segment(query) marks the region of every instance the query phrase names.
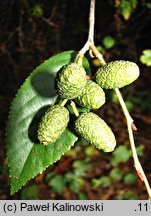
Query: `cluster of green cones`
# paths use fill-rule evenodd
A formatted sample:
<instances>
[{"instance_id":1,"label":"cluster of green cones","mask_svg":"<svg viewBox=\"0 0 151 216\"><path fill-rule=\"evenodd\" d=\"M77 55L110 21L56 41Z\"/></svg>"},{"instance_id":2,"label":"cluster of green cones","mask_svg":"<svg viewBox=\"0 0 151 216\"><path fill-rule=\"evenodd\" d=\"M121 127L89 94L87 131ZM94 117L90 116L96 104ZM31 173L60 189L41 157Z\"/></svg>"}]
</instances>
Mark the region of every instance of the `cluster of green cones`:
<instances>
[{"instance_id":1,"label":"cluster of green cones","mask_svg":"<svg viewBox=\"0 0 151 216\"><path fill-rule=\"evenodd\" d=\"M77 63L71 63L63 67L58 73L56 79L56 83L58 94L62 99L70 100L74 100L76 104L82 107L88 108L88 110L95 110L100 108L105 102L105 94L103 89L110 89L121 88L125 86L130 84L138 78L139 74L139 68L135 63L127 61L119 60L117 61L113 61L109 63L104 65L98 69L95 75L95 81L86 78L86 73L83 67ZM112 152L116 145L116 140L114 135L112 131L105 121L91 111L80 114L74 122L74 129L80 136L84 138L93 145L105 152ZM61 105L54 105L49 108L42 118L38 130L38 138L41 144L46 145L52 144L59 138L66 128L70 120L70 114L68 110L65 106Z\"/></svg>"}]
</instances>

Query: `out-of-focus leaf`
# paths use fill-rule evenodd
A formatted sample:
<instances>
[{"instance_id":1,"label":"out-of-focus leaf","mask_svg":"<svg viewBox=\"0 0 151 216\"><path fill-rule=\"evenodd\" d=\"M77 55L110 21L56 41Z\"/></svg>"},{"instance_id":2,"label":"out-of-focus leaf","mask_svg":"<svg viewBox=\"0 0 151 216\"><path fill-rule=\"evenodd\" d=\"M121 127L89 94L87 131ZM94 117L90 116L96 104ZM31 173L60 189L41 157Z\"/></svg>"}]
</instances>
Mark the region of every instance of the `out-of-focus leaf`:
<instances>
[{"instance_id":1,"label":"out-of-focus leaf","mask_svg":"<svg viewBox=\"0 0 151 216\"><path fill-rule=\"evenodd\" d=\"M111 176L112 181L116 181L114 182L119 181L123 178L123 173L119 168L115 168L111 170L109 174L110 178Z\"/></svg>"},{"instance_id":2,"label":"out-of-focus leaf","mask_svg":"<svg viewBox=\"0 0 151 216\"><path fill-rule=\"evenodd\" d=\"M96 47L98 50L98 51L102 53L104 50L104 48L103 47L99 45L100 46L96 46Z\"/></svg>"},{"instance_id":3,"label":"out-of-focus leaf","mask_svg":"<svg viewBox=\"0 0 151 216\"><path fill-rule=\"evenodd\" d=\"M127 108L129 112L132 112L134 108L134 105L132 101L128 100L126 100L125 103Z\"/></svg>"},{"instance_id":4,"label":"out-of-focus leaf","mask_svg":"<svg viewBox=\"0 0 151 216\"><path fill-rule=\"evenodd\" d=\"M78 193L79 193L79 191L81 187L84 183L84 180L81 178L76 178L78 179L74 179L70 184L70 188L73 192Z\"/></svg>"},{"instance_id":5,"label":"out-of-focus leaf","mask_svg":"<svg viewBox=\"0 0 151 216\"><path fill-rule=\"evenodd\" d=\"M54 192L60 193L64 192L64 191L66 188L66 184L64 180L64 177L60 175L58 175L54 176L49 182L48 185L51 186Z\"/></svg>"},{"instance_id":6,"label":"out-of-focus leaf","mask_svg":"<svg viewBox=\"0 0 151 216\"><path fill-rule=\"evenodd\" d=\"M137 0L121 0L121 1L117 3L119 4L116 4L117 9L118 7L119 12L123 17L126 21L127 20L130 18L131 14L132 13L135 8L136 10L137 2L138 4Z\"/></svg>"},{"instance_id":7,"label":"out-of-focus leaf","mask_svg":"<svg viewBox=\"0 0 151 216\"><path fill-rule=\"evenodd\" d=\"M93 146L89 146L85 148L85 153L88 157L92 157L100 154L100 152Z\"/></svg>"},{"instance_id":8,"label":"out-of-focus leaf","mask_svg":"<svg viewBox=\"0 0 151 216\"><path fill-rule=\"evenodd\" d=\"M114 46L116 42L114 38L112 36L108 35L104 37L102 41L102 43L106 49L110 49Z\"/></svg>"},{"instance_id":9,"label":"out-of-focus leaf","mask_svg":"<svg viewBox=\"0 0 151 216\"><path fill-rule=\"evenodd\" d=\"M137 178L137 176L133 173L127 173L124 177L124 183L129 185L130 184L134 184Z\"/></svg>"},{"instance_id":10,"label":"out-of-focus leaf","mask_svg":"<svg viewBox=\"0 0 151 216\"><path fill-rule=\"evenodd\" d=\"M40 4L36 3L33 7L32 11L32 15L36 17L41 17L43 15L44 11L43 10L43 6Z\"/></svg>"},{"instance_id":11,"label":"out-of-focus leaf","mask_svg":"<svg viewBox=\"0 0 151 216\"><path fill-rule=\"evenodd\" d=\"M87 160L79 160L74 162L73 165L74 169L74 173L76 176L77 177L83 177L87 174L85 173L92 168L92 162L90 160L86 159Z\"/></svg>"},{"instance_id":12,"label":"out-of-focus leaf","mask_svg":"<svg viewBox=\"0 0 151 216\"><path fill-rule=\"evenodd\" d=\"M92 187L95 188L99 188L101 184L100 179L94 178L93 178L91 182Z\"/></svg>"},{"instance_id":13,"label":"out-of-focus leaf","mask_svg":"<svg viewBox=\"0 0 151 216\"><path fill-rule=\"evenodd\" d=\"M37 200L38 198L38 190L36 185L34 183L33 185L27 186L21 191L21 199L24 200Z\"/></svg>"},{"instance_id":14,"label":"out-of-focus leaf","mask_svg":"<svg viewBox=\"0 0 151 216\"><path fill-rule=\"evenodd\" d=\"M147 7L150 9L151 9L151 3L144 3L146 6Z\"/></svg>"},{"instance_id":15,"label":"out-of-focus leaf","mask_svg":"<svg viewBox=\"0 0 151 216\"><path fill-rule=\"evenodd\" d=\"M137 194L134 192L130 191L126 191L123 195L123 199L126 200L138 200L139 199Z\"/></svg>"},{"instance_id":16,"label":"out-of-focus leaf","mask_svg":"<svg viewBox=\"0 0 151 216\"><path fill-rule=\"evenodd\" d=\"M137 153L139 156L143 156L144 152L144 146L139 146L137 147L136 148Z\"/></svg>"},{"instance_id":17,"label":"out-of-focus leaf","mask_svg":"<svg viewBox=\"0 0 151 216\"><path fill-rule=\"evenodd\" d=\"M82 192L79 192L78 195L79 200L88 200L88 198L86 194Z\"/></svg>"},{"instance_id":18,"label":"out-of-focus leaf","mask_svg":"<svg viewBox=\"0 0 151 216\"><path fill-rule=\"evenodd\" d=\"M114 197L115 200L138 200L139 198L137 194L135 192L131 191L127 191Z\"/></svg>"},{"instance_id":19,"label":"out-of-focus leaf","mask_svg":"<svg viewBox=\"0 0 151 216\"><path fill-rule=\"evenodd\" d=\"M105 188L110 186L112 182L110 177L106 176L102 176L100 179L100 187Z\"/></svg>"},{"instance_id":20,"label":"out-of-focus leaf","mask_svg":"<svg viewBox=\"0 0 151 216\"><path fill-rule=\"evenodd\" d=\"M122 162L126 162L130 157L131 155L131 151L125 146L118 146L112 154L111 163L112 165L116 165Z\"/></svg>"},{"instance_id":21,"label":"out-of-focus leaf","mask_svg":"<svg viewBox=\"0 0 151 216\"><path fill-rule=\"evenodd\" d=\"M140 55L140 60L142 64L144 64L149 67L150 65L151 67L151 49L146 49L148 50L143 50L143 52L141 56Z\"/></svg>"}]
</instances>

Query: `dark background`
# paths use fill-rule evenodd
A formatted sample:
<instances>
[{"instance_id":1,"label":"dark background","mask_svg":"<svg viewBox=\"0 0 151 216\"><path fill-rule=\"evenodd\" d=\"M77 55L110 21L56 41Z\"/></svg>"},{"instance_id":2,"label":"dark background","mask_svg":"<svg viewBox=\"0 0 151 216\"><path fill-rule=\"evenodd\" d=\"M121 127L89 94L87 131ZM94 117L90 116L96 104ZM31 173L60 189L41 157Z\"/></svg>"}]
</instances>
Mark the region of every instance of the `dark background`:
<instances>
[{"instance_id":1,"label":"dark background","mask_svg":"<svg viewBox=\"0 0 151 216\"><path fill-rule=\"evenodd\" d=\"M66 50L80 50L86 41L88 32L88 23L89 1L73 0L74 1L64 0L43 0L39 1L27 0L22 0L18 1L14 0L1 0L0 3L0 199L21 199L22 195L21 190L11 198L9 194L9 182L5 144L5 127L8 116L10 104L20 86L35 67L51 56ZM107 62L117 59L122 59L134 61L139 65L141 71L141 75L137 81L132 85L127 87L122 91L125 98L132 101L133 105L133 112L131 113L136 123L138 130L135 134L137 145L142 145L144 149L143 155L140 159L148 178L151 183L151 157L151 132L150 128L151 124L151 102L150 89L151 83L150 68L141 64L139 58L143 50L151 48L150 40L151 36L150 26L151 20L151 10L145 6L145 0L138 1L137 7L133 12L127 21L118 13L113 0L100 1L96 0L96 12L95 41L96 45L101 45L101 41L106 35L110 35L115 39L116 43L112 49L104 51L104 57ZM103 189L99 188L95 189L91 186L90 181L95 178L101 175L107 175L108 171L112 169L111 165L104 155L99 154L91 157L92 167L87 173L84 186L80 189L86 195L87 199L114 199L116 195L119 195L121 191L129 190L137 194L138 199L147 199L147 195L143 184L138 178L134 185L126 185L121 181ZM108 101L105 107L98 112L104 116L113 128L116 135L118 144L129 145L128 140L125 121L119 105ZM37 199L78 199L78 195L68 188L61 194L55 193L47 183L45 179L49 170L48 168L44 173L28 183L27 187L32 184L36 185ZM82 152L75 158L70 155L66 155L50 170L57 174L62 175L72 168L72 163L77 160L86 158L86 155ZM120 165L120 169L136 173L133 167L133 162L131 159ZM33 7L39 3L43 6L43 15L38 17L33 14Z\"/></svg>"}]
</instances>

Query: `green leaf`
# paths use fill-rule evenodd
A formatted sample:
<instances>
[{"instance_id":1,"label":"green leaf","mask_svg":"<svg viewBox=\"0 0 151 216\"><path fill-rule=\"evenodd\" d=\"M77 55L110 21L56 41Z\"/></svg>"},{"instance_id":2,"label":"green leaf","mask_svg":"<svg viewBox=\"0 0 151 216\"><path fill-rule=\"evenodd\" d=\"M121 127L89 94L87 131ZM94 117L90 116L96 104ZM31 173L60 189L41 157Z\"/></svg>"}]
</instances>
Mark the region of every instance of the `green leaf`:
<instances>
[{"instance_id":1,"label":"green leaf","mask_svg":"<svg viewBox=\"0 0 151 216\"><path fill-rule=\"evenodd\" d=\"M36 3L33 7L32 11L33 9L32 14L32 15L36 17L40 17L43 16L44 11L43 10L43 5L39 4Z\"/></svg>"},{"instance_id":2,"label":"green leaf","mask_svg":"<svg viewBox=\"0 0 151 216\"><path fill-rule=\"evenodd\" d=\"M50 58L34 70L33 72L26 80L19 90L12 104L6 130L6 134L7 153L9 165L10 174L11 182L11 194L14 194L16 192L29 180L45 170L48 166L59 160L62 155L69 149L73 146L77 138L69 129L66 129L59 139L54 143L50 145L46 146L39 144L37 137L37 129L41 118L48 106L53 105L57 97L56 91L54 87L54 83L56 74L59 69L64 65L74 60L77 53L74 51L67 51Z\"/></svg>"},{"instance_id":3,"label":"green leaf","mask_svg":"<svg viewBox=\"0 0 151 216\"><path fill-rule=\"evenodd\" d=\"M82 65L86 71L87 76L88 75L91 75L91 72L89 62L87 59L87 58L84 57L82 64Z\"/></svg>"},{"instance_id":4,"label":"green leaf","mask_svg":"<svg viewBox=\"0 0 151 216\"><path fill-rule=\"evenodd\" d=\"M122 162L125 162L129 159L131 155L131 151L129 149L128 150L126 146L118 146L112 154L111 163L112 165L116 165Z\"/></svg>"},{"instance_id":5,"label":"green leaf","mask_svg":"<svg viewBox=\"0 0 151 216\"><path fill-rule=\"evenodd\" d=\"M138 3L138 0L122 0L120 1L115 1L115 5L118 9L118 12L122 15L125 20L128 20L130 17L132 13L136 8Z\"/></svg>"},{"instance_id":6,"label":"green leaf","mask_svg":"<svg viewBox=\"0 0 151 216\"><path fill-rule=\"evenodd\" d=\"M137 176L133 173L129 172L131 173L127 173L124 177L124 183L129 185L130 184L134 184L136 182Z\"/></svg>"},{"instance_id":7,"label":"green leaf","mask_svg":"<svg viewBox=\"0 0 151 216\"><path fill-rule=\"evenodd\" d=\"M108 35L104 37L102 41L103 44L106 49L111 49L115 44L115 39L109 35Z\"/></svg>"},{"instance_id":8,"label":"green leaf","mask_svg":"<svg viewBox=\"0 0 151 216\"><path fill-rule=\"evenodd\" d=\"M136 148L136 149L138 156L143 156L144 152L144 146L139 146L137 147Z\"/></svg>"},{"instance_id":9,"label":"green leaf","mask_svg":"<svg viewBox=\"0 0 151 216\"><path fill-rule=\"evenodd\" d=\"M110 178L115 182L120 181L121 180L123 176L123 172L118 168L115 168L111 170L109 174Z\"/></svg>"},{"instance_id":10,"label":"green leaf","mask_svg":"<svg viewBox=\"0 0 151 216\"><path fill-rule=\"evenodd\" d=\"M147 8L151 9L151 3L144 3L144 4Z\"/></svg>"},{"instance_id":11,"label":"green leaf","mask_svg":"<svg viewBox=\"0 0 151 216\"><path fill-rule=\"evenodd\" d=\"M131 2L126 1L122 1L122 3L120 7L120 11L123 16L125 20L128 20L131 14L132 9L130 3Z\"/></svg>"},{"instance_id":12,"label":"green leaf","mask_svg":"<svg viewBox=\"0 0 151 216\"><path fill-rule=\"evenodd\" d=\"M105 188L110 186L112 182L111 178L108 176L103 176L98 179L96 178L93 178L91 183L93 188L97 188L102 187L100 188Z\"/></svg>"},{"instance_id":13,"label":"green leaf","mask_svg":"<svg viewBox=\"0 0 151 216\"><path fill-rule=\"evenodd\" d=\"M51 186L54 192L60 193L64 192L64 191L66 188L66 184L64 180L64 177L60 175L57 175L55 176L50 180L48 184L50 185L48 186Z\"/></svg>"},{"instance_id":14,"label":"green leaf","mask_svg":"<svg viewBox=\"0 0 151 216\"><path fill-rule=\"evenodd\" d=\"M95 188L99 188L101 184L100 179L94 178L93 178L91 182L92 187Z\"/></svg>"},{"instance_id":15,"label":"green leaf","mask_svg":"<svg viewBox=\"0 0 151 216\"><path fill-rule=\"evenodd\" d=\"M139 0L129 0L131 5L132 9L136 9L136 8L138 1Z\"/></svg>"},{"instance_id":16,"label":"green leaf","mask_svg":"<svg viewBox=\"0 0 151 216\"><path fill-rule=\"evenodd\" d=\"M88 200L88 198L86 194L82 192L79 192L78 195L79 200Z\"/></svg>"},{"instance_id":17,"label":"green leaf","mask_svg":"<svg viewBox=\"0 0 151 216\"><path fill-rule=\"evenodd\" d=\"M23 189L21 193L21 199L24 200L38 200L38 190L36 185L34 184L29 186L28 186Z\"/></svg>"},{"instance_id":18,"label":"green leaf","mask_svg":"<svg viewBox=\"0 0 151 216\"><path fill-rule=\"evenodd\" d=\"M84 160L78 160L73 163L74 171L75 176L78 177L83 177L87 174L85 173L92 168L92 162L87 158Z\"/></svg>"},{"instance_id":19,"label":"green leaf","mask_svg":"<svg viewBox=\"0 0 151 216\"><path fill-rule=\"evenodd\" d=\"M127 108L129 112L132 112L134 110L134 106L133 102L127 99L125 102Z\"/></svg>"},{"instance_id":20,"label":"green leaf","mask_svg":"<svg viewBox=\"0 0 151 216\"><path fill-rule=\"evenodd\" d=\"M105 188L110 186L112 182L110 177L106 176L102 176L100 179L100 187Z\"/></svg>"},{"instance_id":21,"label":"green leaf","mask_svg":"<svg viewBox=\"0 0 151 216\"><path fill-rule=\"evenodd\" d=\"M64 178L65 182L69 183L74 180L75 176L72 172L67 172L64 176Z\"/></svg>"},{"instance_id":22,"label":"green leaf","mask_svg":"<svg viewBox=\"0 0 151 216\"><path fill-rule=\"evenodd\" d=\"M140 55L140 59L141 63L147 65L148 67L151 66L151 49L147 49L149 50L143 50L143 52L141 56Z\"/></svg>"},{"instance_id":23,"label":"green leaf","mask_svg":"<svg viewBox=\"0 0 151 216\"><path fill-rule=\"evenodd\" d=\"M99 151L93 146L88 145L90 146L86 147L84 152L86 156L91 157L99 155Z\"/></svg>"},{"instance_id":24,"label":"green leaf","mask_svg":"<svg viewBox=\"0 0 151 216\"><path fill-rule=\"evenodd\" d=\"M116 200L139 200L139 198L137 194L134 192L129 190L124 192L123 193L118 195L113 198Z\"/></svg>"},{"instance_id":25,"label":"green leaf","mask_svg":"<svg viewBox=\"0 0 151 216\"><path fill-rule=\"evenodd\" d=\"M123 194L123 199L126 200L139 200L138 195L134 192L129 190L127 191Z\"/></svg>"},{"instance_id":26,"label":"green leaf","mask_svg":"<svg viewBox=\"0 0 151 216\"><path fill-rule=\"evenodd\" d=\"M99 45L100 46L96 46L96 47L98 50L98 51L102 53L104 50L104 48L103 47Z\"/></svg>"},{"instance_id":27,"label":"green leaf","mask_svg":"<svg viewBox=\"0 0 151 216\"><path fill-rule=\"evenodd\" d=\"M75 178L70 184L70 190L76 193L79 193L79 191L82 185L84 184L84 180L81 178Z\"/></svg>"}]
</instances>

